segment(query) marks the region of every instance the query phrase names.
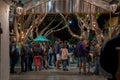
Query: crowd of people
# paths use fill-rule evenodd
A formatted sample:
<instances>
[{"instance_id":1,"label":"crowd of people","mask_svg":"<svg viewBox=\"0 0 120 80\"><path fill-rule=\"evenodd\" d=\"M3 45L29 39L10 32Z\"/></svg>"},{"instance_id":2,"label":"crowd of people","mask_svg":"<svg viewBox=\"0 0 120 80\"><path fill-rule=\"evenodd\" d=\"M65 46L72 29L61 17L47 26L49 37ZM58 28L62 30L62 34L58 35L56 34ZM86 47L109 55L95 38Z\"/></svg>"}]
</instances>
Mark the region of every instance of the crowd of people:
<instances>
[{"instance_id":1,"label":"crowd of people","mask_svg":"<svg viewBox=\"0 0 120 80\"><path fill-rule=\"evenodd\" d=\"M10 44L10 73L15 73L15 67L19 60L20 59L21 72L32 71L34 70L39 71L44 69L48 70L50 66L55 66L56 70L61 70L66 71L70 70L68 68L70 62L78 65L76 67L80 68L79 69L79 74L84 74L91 73L91 67L95 67L94 71L93 73L97 75L99 74L99 62L100 46L97 41L95 41L89 42L88 40L84 39L78 42L76 43L78 44L71 44L68 42L63 42L59 39L57 39L54 43L44 42L28 42L22 41L19 46L16 42L16 39L14 39ZM70 53L72 54L71 57L72 62L70 60ZM34 69L33 67L34 64ZM83 72L82 70L83 68Z\"/></svg>"}]
</instances>

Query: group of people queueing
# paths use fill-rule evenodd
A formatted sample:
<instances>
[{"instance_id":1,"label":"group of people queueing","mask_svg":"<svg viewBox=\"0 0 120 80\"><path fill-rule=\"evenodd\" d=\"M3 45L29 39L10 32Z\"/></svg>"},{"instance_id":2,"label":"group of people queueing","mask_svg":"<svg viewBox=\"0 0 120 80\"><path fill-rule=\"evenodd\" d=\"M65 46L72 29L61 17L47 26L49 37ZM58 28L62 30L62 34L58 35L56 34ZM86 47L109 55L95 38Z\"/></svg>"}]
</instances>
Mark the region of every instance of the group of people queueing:
<instances>
[{"instance_id":1,"label":"group of people queueing","mask_svg":"<svg viewBox=\"0 0 120 80\"><path fill-rule=\"evenodd\" d=\"M41 42L32 42L28 43L23 41L18 45L16 41L16 38L15 38L11 41L10 46L10 73L15 73L15 67L18 62L20 62L21 68L21 72L32 71L33 69L33 65L34 63L35 70L40 70L44 68L44 69L48 69L50 65L51 66L56 66L56 69L60 70L58 69L60 69L61 59L62 59L63 66L63 70L69 70L67 69L67 65L68 61L67 63L68 55L68 49L67 49L65 44L62 44L61 46L60 41L61 43L60 39L56 40L54 44L50 44L47 42L39 43Z\"/></svg>"},{"instance_id":2,"label":"group of people queueing","mask_svg":"<svg viewBox=\"0 0 120 80\"><path fill-rule=\"evenodd\" d=\"M91 63L95 65L95 69L94 73L97 74L99 74L99 52L100 47L97 42L98 41L94 41L93 43L88 42L88 40L84 39L80 41L75 45L71 45L65 42L63 42L59 39L58 39L52 44L47 43L49 42L32 42L28 43L23 41L19 45L16 43L16 39L14 39L10 44L10 72L13 73L15 72L15 67L18 62L19 61L21 66L21 72L23 72L35 70L37 71L38 70L46 69L46 71L49 67L50 66L55 66L56 70L61 70L61 65L63 71L68 71L67 65L68 66L69 66L70 58L70 53L72 53L71 57L73 61L77 63L79 68L79 74L81 74L82 73L81 69L83 69L83 72L85 74L90 72L91 64ZM88 64L87 67L88 67L88 71L86 71L86 64ZM34 63L34 68L33 66ZM20 62L19 60L20 59Z\"/></svg>"}]
</instances>

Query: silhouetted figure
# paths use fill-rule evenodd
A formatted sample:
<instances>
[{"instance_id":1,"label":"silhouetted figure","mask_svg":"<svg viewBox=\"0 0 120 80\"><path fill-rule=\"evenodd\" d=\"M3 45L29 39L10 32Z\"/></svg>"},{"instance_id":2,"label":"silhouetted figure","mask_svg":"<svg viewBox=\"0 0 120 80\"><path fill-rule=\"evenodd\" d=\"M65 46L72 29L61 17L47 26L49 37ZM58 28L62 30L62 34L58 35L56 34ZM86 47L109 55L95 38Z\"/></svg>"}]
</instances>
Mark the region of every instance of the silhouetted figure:
<instances>
[{"instance_id":1,"label":"silhouetted figure","mask_svg":"<svg viewBox=\"0 0 120 80\"><path fill-rule=\"evenodd\" d=\"M14 40L10 43L9 47L10 51L10 61L11 59L10 66L10 73L16 73L15 68L16 65L18 61L19 57L19 48L16 42L16 38L14 38Z\"/></svg>"},{"instance_id":2,"label":"silhouetted figure","mask_svg":"<svg viewBox=\"0 0 120 80\"><path fill-rule=\"evenodd\" d=\"M117 71L118 67L118 54L116 48L116 47L120 47L120 34L110 40L106 42L106 44L102 47L100 57L100 63L102 68L107 72L111 74L112 74L112 79L107 79L110 80L116 80L116 76L115 75Z\"/></svg>"}]
</instances>

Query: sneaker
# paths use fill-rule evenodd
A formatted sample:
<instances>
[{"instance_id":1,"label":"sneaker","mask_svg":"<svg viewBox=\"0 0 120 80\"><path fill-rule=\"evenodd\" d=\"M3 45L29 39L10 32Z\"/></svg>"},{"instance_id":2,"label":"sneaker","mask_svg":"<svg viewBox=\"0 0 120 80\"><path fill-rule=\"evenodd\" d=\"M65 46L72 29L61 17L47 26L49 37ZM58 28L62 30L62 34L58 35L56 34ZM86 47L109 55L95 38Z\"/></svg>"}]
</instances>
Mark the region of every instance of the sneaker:
<instances>
[{"instance_id":1,"label":"sneaker","mask_svg":"<svg viewBox=\"0 0 120 80\"><path fill-rule=\"evenodd\" d=\"M62 70L65 71L65 69Z\"/></svg>"},{"instance_id":2,"label":"sneaker","mask_svg":"<svg viewBox=\"0 0 120 80\"><path fill-rule=\"evenodd\" d=\"M81 75L81 72L79 72L79 75Z\"/></svg>"},{"instance_id":3,"label":"sneaker","mask_svg":"<svg viewBox=\"0 0 120 80\"><path fill-rule=\"evenodd\" d=\"M87 75L85 71L83 74L83 75Z\"/></svg>"},{"instance_id":4,"label":"sneaker","mask_svg":"<svg viewBox=\"0 0 120 80\"><path fill-rule=\"evenodd\" d=\"M49 67L45 67L46 71L48 68Z\"/></svg>"},{"instance_id":5,"label":"sneaker","mask_svg":"<svg viewBox=\"0 0 120 80\"><path fill-rule=\"evenodd\" d=\"M14 71L9 72L12 74L16 74L18 72Z\"/></svg>"},{"instance_id":6,"label":"sneaker","mask_svg":"<svg viewBox=\"0 0 120 80\"><path fill-rule=\"evenodd\" d=\"M68 69L65 69L65 71L68 71Z\"/></svg>"}]
</instances>

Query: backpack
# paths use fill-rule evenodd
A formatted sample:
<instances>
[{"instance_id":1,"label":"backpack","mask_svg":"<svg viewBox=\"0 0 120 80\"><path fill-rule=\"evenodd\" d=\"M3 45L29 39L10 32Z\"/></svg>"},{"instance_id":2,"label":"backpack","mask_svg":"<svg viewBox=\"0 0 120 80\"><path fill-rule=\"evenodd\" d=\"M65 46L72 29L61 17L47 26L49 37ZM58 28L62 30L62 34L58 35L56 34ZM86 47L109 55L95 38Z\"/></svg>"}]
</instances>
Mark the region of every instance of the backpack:
<instances>
[{"instance_id":1,"label":"backpack","mask_svg":"<svg viewBox=\"0 0 120 80\"><path fill-rule=\"evenodd\" d=\"M73 51L73 55L76 57L78 57L77 52L77 48L75 47Z\"/></svg>"},{"instance_id":2,"label":"backpack","mask_svg":"<svg viewBox=\"0 0 120 80\"><path fill-rule=\"evenodd\" d=\"M33 49L34 53L34 56L41 56L39 55L43 56L43 51L41 47L34 47Z\"/></svg>"},{"instance_id":3,"label":"backpack","mask_svg":"<svg viewBox=\"0 0 120 80\"><path fill-rule=\"evenodd\" d=\"M78 50L81 46L81 42L78 42L75 48L74 49L73 54L76 56L74 57L78 57Z\"/></svg>"},{"instance_id":4,"label":"backpack","mask_svg":"<svg viewBox=\"0 0 120 80\"><path fill-rule=\"evenodd\" d=\"M29 51L30 49L28 45L26 44L25 43L22 47L22 55L26 55L25 56L29 55Z\"/></svg>"}]
</instances>

